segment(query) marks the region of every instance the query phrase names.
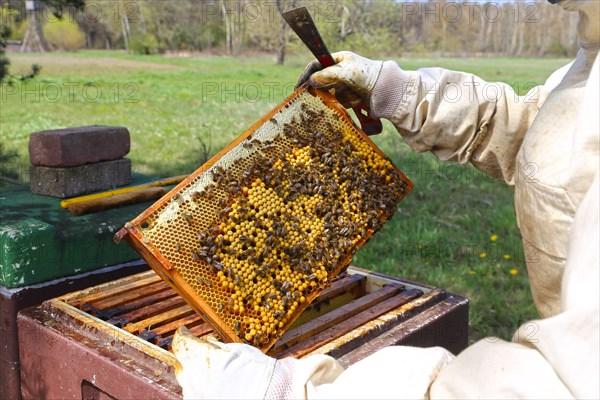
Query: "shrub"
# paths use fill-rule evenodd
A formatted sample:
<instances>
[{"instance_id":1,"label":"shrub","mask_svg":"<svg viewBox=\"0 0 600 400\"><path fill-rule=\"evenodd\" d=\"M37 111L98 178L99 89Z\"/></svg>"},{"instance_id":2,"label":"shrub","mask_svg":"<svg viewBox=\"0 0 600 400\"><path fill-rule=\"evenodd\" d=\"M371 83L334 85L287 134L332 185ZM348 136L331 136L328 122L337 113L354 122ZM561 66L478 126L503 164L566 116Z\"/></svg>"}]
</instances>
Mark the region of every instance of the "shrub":
<instances>
[{"instance_id":1,"label":"shrub","mask_svg":"<svg viewBox=\"0 0 600 400\"><path fill-rule=\"evenodd\" d=\"M66 18L58 20L54 19L50 22L46 23L43 29L45 37L54 48L65 50L72 51L82 48L85 44L85 38L84 34L80 29L77 23Z\"/></svg>"},{"instance_id":2,"label":"shrub","mask_svg":"<svg viewBox=\"0 0 600 400\"><path fill-rule=\"evenodd\" d=\"M550 54L551 55L560 57L564 57L568 56L568 50L564 45L559 42L553 42L550 47L546 54Z\"/></svg>"},{"instance_id":3,"label":"shrub","mask_svg":"<svg viewBox=\"0 0 600 400\"><path fill-rule=\"evenodd\" d=\"M159 46L158 41L154 35L150 34L138 34L133 37L130 43L130 47L131 51L137 54L141 54L146 55L155 54L159 52Z\"/></svg>"}]
</instances>

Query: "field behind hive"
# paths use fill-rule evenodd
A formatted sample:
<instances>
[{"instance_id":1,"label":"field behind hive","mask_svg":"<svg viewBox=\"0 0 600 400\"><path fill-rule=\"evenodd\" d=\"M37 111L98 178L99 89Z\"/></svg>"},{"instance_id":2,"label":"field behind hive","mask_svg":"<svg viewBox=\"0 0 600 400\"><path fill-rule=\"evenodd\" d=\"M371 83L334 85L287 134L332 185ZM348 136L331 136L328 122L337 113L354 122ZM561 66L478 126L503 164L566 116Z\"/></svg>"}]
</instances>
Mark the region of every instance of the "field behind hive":
<instances>
[{"instance_id":1,"label":"field behind hive","mask_svg":"<svg viewBox=\"0 0 600 400\"><path fill-rule=\"evenodd\" d=\"M191 172L245 130L292 91L295 81L309 60L305 57L292 58L283 66L275 66L273 58L262 56L239 58L217 56L184 58L157 56L135 56L117 52L84 51L76 53L11 54L11 73L26 71L33 62L42 66L41 75L25 83L1 87L0 112L0 137L5 149L18 151L21 163L11 163L25 179L27 164L27 142L29 133L41 130L92 124L121 125L128 127L132 135L131 158L136 171L159 176L168 176ZM384 133L373 139L415 184L413 191L401 204L396 215L355 257L353 263L361 267L430 284L468 297L471 301L470 320L472 341L491 335L509 339L518 325L537 316L532 303L519 233L515 222L512 191L504 184L491 179L469 166L440 162L430 154L417 154L405 145L390 123L384 122ZM512 85L521 95L536 84L542 84L552 71L570 61L565 59L545 58L496 58L412 58L396 60L406 69L435 66L474 73L489 81L501 81Z\"/></svg>"}]
</instances>

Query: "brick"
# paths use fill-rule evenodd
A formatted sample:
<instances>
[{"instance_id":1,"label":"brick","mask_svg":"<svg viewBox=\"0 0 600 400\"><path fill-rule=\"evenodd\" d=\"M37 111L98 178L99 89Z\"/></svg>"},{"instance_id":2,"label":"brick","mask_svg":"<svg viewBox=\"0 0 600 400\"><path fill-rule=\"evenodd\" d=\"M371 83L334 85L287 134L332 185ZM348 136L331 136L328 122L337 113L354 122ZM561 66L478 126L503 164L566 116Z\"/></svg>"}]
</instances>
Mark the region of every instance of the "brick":
<instances>
[{"instance_id":1,"label":"brick","mask_svg":"<svg viewBox=\"0 0 600 400\"><path fill-rule=\"evenodd\" d=\"M66 168L56 168L37 166L32 166L30 172L30 191L35 194L44 195L61 198L66 198L94 192L126 185L130 183L131 179L131 163L129 159L123 158L118 160L106 161L76 167Z\"/></svg>"},{"instance_id":2,"label":"brick","mask_svg":"<svg viewBox=\"0 0 600 400\"><path fill-rule=\"evenodd\" d=\"M29 154L31 164L38 166L55 167L73 167L96 162L120 159L130 151L130 134L126 127L97 126L90 126L43 131L32 133L29 138Z\"/></svg>"}]
</instances>

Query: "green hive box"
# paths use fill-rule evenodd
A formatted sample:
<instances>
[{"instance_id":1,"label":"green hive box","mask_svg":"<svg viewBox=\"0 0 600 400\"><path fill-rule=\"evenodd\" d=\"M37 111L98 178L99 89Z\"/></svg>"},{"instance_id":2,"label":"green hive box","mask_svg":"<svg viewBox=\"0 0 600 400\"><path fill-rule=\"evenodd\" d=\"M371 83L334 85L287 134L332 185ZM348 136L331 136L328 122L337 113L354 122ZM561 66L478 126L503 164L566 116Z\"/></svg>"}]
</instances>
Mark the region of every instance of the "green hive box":
<instances>
[{"instance_id":1,"label":"green hive box","mask_svg":"<svg viewBox=\"0 0 600 400\"><path fill-rule=\"evenodd\" d=\"M139 259L138 255L126 244L116 245L113 240L114 234L127 222L149 207L152 201L81 216L74 216L60 206L60 199L44 196L33 195L28 188L22 186L12 189L0 189L0 285L11 288L26 286L53 279ZM138 175L133 178L132 184L140 184L156 179Z\"/></svg>"}]
</instances>

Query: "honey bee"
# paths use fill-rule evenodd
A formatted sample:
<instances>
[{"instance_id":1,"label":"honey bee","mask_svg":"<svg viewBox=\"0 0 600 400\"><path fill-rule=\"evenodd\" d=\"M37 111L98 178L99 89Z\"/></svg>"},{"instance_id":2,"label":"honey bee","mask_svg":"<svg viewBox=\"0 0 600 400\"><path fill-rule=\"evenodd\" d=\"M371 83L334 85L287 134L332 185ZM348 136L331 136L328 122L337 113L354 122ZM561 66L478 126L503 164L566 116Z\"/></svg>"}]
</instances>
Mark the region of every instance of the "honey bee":
<instances>
[{"instance_id":1,"label":"honey bee","mask_svg":"<svg viewBox=\"0 0 600 400\"><path fill-rule=\"evenodd\" d=\"M183 216L184 220L191 226L193 223L193 216L189 213L184 213Z\"/></svg>"},{"instance_id":2,"label":"honey bee","mask_svg":"<svg viewBox=\"0 0 600 400\"><path fill-rule=\"evenodd\" d=\"M214 170L211 171L211 173L213 181L218 183L222 182L225 178L224 179L225 174L224 170L220 167L214 167Z\"/></svg>"},{"instance_id":3,"label":"honey bee","mask_svg":"<svg viewBox=\"0 0 600 400\"><path fill-rule=\"evenodd\" d=\"M302 233L300 234L304 234L304 233L301 229L295 222L291 222L290 225L292 229L296 231Z\"/></svg>"},{"instance_id":4,"label":"honey bee","mask_svg":"<svg viewBox=\"0 0 600 400\"><path fill-rule=\"evenodd\" d=\"M286 226L280 226L275 233L278 238L285 238L285 233L286 235L287 229L284 227Z\"/></svg>"},{"instance_id":5,"label":"honey bee","mask_svg":"<svg viewBox=\"0 0 600 400\"><path fill-rule=\"evenodd\" d=\"M221 210L218 214L218 217L221 218L222 218L227 215L231 213L234 210L230 207L225 207L225 208Z\"/></svg>"},{"instance_id":6,"label":"honey bee","mask_svg":"<svg viewBox=\"0 0 600 400\"><path fill-rule=\"evenodd\" d=\"M255 273L256 275L264 278L268 274L266 273L268 272L261 268L257 268L255 271Z\"/></svg>"},{"instance_id":7,"label":"honey bee","mask_svg":"<svg viewBox=\"0 0 600 400\"><path fill-rule=\"evenodd\" d=\"M276 148L276 145L274 143L270 143L268 144L264 146L263 145L263 150L266 151L272 150Z\"/></svg>"},{"instance_id":8,"label":"honey bee","mask_svg":"<svg viewBox=\"0 0 600 400\"><path fill-rule=\"evenodd\" d=\"M274 261L269 262L265 267L269 270L271 270L277 267L277 261L274 260Z\"/></svg>"},{"instance_id":9,"label":"honey bee","mask_svg":"<svg viewBox=\"0 0 600 400\"><path fill-rule=\"evenodd\" d=\"M261 257L266 257L270 254L271 250L270 247L265 245L261 253Z\"/></svg>"},{"instance_id":10,"label":"honey bee","mask_svg":"<svg viewBox=\"0 0 600 400\"><path fill-rule=\"evenodd\" d=\"M276 233L272 231L268 231L270 232L267 232L267 237L265 240L265 244L268 246L274 246L278 240L278 239L274 234Z\"/></svg>"}]
</instances>

